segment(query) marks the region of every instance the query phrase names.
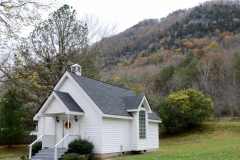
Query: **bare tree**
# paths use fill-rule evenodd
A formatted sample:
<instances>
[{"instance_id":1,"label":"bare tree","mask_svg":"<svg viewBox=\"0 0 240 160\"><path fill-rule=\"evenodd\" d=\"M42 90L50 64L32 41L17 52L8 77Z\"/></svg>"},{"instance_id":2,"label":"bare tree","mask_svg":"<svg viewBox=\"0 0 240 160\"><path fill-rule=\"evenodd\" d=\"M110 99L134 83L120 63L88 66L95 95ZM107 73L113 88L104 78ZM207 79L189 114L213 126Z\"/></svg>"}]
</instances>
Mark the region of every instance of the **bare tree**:
<instances>
[{"instance_id":1,"label":"bare tree","mask_svg":"<svg viewBox=\"0 0 240 160\"><path fill-rule=\"evenodd\" d=\"M55 1L55 0L44 1L34 0L1 0L0 5L0 45L1 47L6 46L9 42L11 40L17 40L20 38L19 35L22 29L28 26L35 24L35 22L40 20L41 18L41 13L43 10L47 10Z\"/></svg>"}]
</instances>

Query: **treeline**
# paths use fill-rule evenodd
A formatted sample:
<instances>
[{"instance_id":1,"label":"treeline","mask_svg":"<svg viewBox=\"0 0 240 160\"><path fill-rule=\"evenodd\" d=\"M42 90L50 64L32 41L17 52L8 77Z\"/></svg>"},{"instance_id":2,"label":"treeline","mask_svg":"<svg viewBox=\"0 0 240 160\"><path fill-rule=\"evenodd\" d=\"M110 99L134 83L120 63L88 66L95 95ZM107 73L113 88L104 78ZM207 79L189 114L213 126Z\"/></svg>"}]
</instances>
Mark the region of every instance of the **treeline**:
<instances>
[{"instance_id":1,"label":"treeline","mask_svg":"<svg viewBox=\"0 0 240 160\"><path fill-rule=\"evenodd\" d=\"M240 75L240 57L239 50L240 34L235 34L232 32L222 32L218 29L216 29L213 36L209 38L182 39L181 43L184 47L181 49L163 50L159 49L150 56L146 51L141 52L136 59L126 59L123 63L119 63L113 72L106 72L105 80L118 85L132 89L137 93L143 92L149 94L153 106L158 96L165 97L172 92L174 92L189 88L193 88L202 91L206 94L210 95L214 103L214 113L216 117L229 116L240 116L240 93L239 89ZM186 52L186 54L182 54L182 49ZM117 73L116 70L120 70Z\"/></svg>"}]
</instances>

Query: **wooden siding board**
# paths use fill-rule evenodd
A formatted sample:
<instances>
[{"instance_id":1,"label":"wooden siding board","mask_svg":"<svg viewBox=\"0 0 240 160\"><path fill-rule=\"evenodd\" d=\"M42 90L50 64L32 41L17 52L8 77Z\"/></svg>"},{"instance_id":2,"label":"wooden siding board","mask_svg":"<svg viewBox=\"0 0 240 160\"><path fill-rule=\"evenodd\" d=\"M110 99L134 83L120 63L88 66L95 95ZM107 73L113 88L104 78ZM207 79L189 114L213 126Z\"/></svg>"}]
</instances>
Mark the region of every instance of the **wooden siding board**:
<instances>
[{"instance_id":1,"label":"wooden siding board","mask_svg":"<svg viewBox=\"0 0 240 160\"><path fill-rule=\"evenodd\" d=\"M79 124L80 126L80 135L82 138L86 138L93 142L94 146L93 154L94 153L102 153L101 140L102 137L101 132L101 123L102 119L94 108L89 101L85 96L84 91L79 88L81 87L74 85L74 83L68 78L66 78L62 84L59 89L59 91L69 93L76 102L83 110L85 114L86 115L81 116Z\"/></svg>"},{"instance_id":2,"label":"wooden siding board","mask_svg":"<svg viewBox=\"0 0 240 160\"><path fill-rule=\"evenodd\" d=\"M148 145L149 143L148 148L149 149L154 149L159 148L159 137L158 133L159 135L158 127L158 123L150 122L148 124L148 142L149 140Z\"/></svg>"},{"instance_id":3,"label":"wooden siding board","mask_svg":"<svg viewBox=\"0 0 240 160\"><path fill-rule=\"evenodd\" d=\"M45 128L43 126L44 122L44 117L40 117L38 121L38 137L42 135L43 135L43 128L44 128L45 132L44 130L44 135L55 135L55 119L51 117L45 117Z\"/></svg>"},{"instance_id":4,"label":"wooden siding board","mask_svg":"<svg viewBox=\"0 0 240 160\"><path fill-rule=\"evenodd\" d=\"M131 150L138 150L138 144L137 146L138 142L138 135L139 137L138 132L139 129L138 126L139 123L138 122L139 117L138 119L138 112L133 112L131 113L134 117L134 118L131 122L131 134L130 132L131 140Z\"/></svg>"},{"instance_id":5,"label":"wooden siding board","mask_svg":"<svg viewBox=\"0 0 240 160\"><path fill-rule=\"evenodd\" d=\"M64 108L62 106L55 97L54 99L53 97L53 99L46 109L44 113L44 114L55 113L65 112Z\"/></svg>"},{"instance_id":6,"label":"wooden siding board","mask_svg":"<svg viewBox=\"0 0 240 160\"><path fill-rule=\"evenodd\" d=\"M103 140L102 138L103 144L103 154L106 153L121 152L130 151L131 149L131 141L130 137L131 131L131 120L127 120L114 118L103 118ZM121 148L122 145L122 150Z\"/></svg>"},{"instance_id":7,"label":"wooden siding board","mask_svg":"<svg viewBox=\"0 0 240 160\"><path fill-rule=\"evenodd\" d=\"M46 147L53 148L56 143L55 142L55 135L47 135L45 136L44 136L42 145L44 146L42 147Z\"/></svg>"}]
</instances>

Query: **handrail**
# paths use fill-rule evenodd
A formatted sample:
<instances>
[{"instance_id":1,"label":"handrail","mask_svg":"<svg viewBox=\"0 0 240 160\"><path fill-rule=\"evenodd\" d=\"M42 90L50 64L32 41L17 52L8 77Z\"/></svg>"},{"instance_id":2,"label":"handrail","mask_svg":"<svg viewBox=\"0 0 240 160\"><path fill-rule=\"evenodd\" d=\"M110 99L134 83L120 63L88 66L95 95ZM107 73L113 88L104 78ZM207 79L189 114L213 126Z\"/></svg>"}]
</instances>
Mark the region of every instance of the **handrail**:
<instances>
[{"instance_id":1,"label":"handrail","mask_svg":"<svg viewBox=\"0 0 240 160\"><path fill-rule=\"evenodd\" d=\"M32 153L32 146L41 139L44 135L42 135L33 142L29 145L29 159L31 159Z\"/></svg>"},{"instance_id":2,"label":"handrail","mask_svg":"<svg viewBox=\"0 0 240 160\"><path fill-rule=\"evenodd\" d=\"M54 153L54 160L57 160L57 147L61 142L62 144L63 140L65 140L69 135L68 134L58 142L54 147L55 152Z\"/></svg>"}]
</instances>

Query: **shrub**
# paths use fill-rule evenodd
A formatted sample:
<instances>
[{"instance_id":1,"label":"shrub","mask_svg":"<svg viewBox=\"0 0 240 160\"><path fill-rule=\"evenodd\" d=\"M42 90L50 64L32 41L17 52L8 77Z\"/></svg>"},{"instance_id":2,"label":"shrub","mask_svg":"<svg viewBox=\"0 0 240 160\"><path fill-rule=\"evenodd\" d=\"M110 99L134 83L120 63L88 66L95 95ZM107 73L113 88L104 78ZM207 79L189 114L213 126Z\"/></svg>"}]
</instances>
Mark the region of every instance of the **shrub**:
<instances>
[{"instance_id":1,"label":"shrub","mask_svg":"<svg viewBox=\"0 0 240 160\"><path fill-rule=\"evenodd\" d=\"M193 89L189 89L185 90L182 90L178 92L170 94L166 99L161 99L156 108L156 111L158 115L162 118L162 122L167 132L170 133L170 131L177 129L184 128L198 124L204 121L213 115L213 104L212 100L201 92L197 91Z\"/></svg>"},{"instance_id":2,"label":"shrub","mask_svg":"<svg viewBox=\"0 0 240 160\"><path fill-rule=\"evenodd\" d=\"M32 155L34 156L38 151L42 149L42 142L40 141L36 142L32 147Z\"/></svg>"},{"instance_id":3,"label":"shrub","mask_svg":"<svg viewBox=\"0 0 240 160\"><path fill-rule=\"evenodd\" d=\"M63 160L82 160L77 153L70 153L65 155L60 159Z\"/></svg>"},{"instance_id":4,"label":"shrub","mask_svg":"<svg viewBox=\"0 0 240 160\"><path fill-rule=\"evenodd\" d=\"M76 138L78 139L76 139L70 143L69 142L68 149L68 153L76 153L80 155L89 154L91 154L94 147L93 143L90 142L86 139Z\"/></svg>"}]
</instances>

